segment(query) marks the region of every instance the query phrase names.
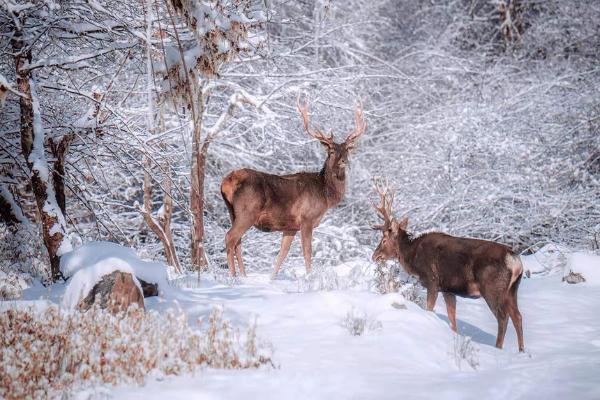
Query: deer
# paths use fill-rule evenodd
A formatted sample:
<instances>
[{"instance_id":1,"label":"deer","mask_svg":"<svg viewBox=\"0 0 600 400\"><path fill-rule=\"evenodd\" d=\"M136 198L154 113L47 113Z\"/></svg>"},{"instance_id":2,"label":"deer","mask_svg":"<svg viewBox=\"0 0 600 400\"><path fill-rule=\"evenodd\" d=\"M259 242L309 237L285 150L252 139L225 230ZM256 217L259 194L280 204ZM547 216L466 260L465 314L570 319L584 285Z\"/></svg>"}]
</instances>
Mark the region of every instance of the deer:
<instances>
[{"instance_id":1,"label":"deer","mask_svg":"<svg viewBox=\"0 0 600 400\"><path fill-rule=\"evenodd\" d=\"M335 142L333 133L326 134L317 127L311 127L308 102L301 103L299 96L296 104L306 132L311 137L319 141L327 152L327 156L323 166L319 172L301 172L285 175L277 175L246 168L232 171L222 180L221 193L229 213L232 225L225 237L227 260L230 276L236 276L234 254L241 275L246 276L241 250L242 238L245 232L253 226L262 231L269 232L282 232L282 241L271 278L275 279L298 231L300 232L302 250L307 275L311 272L312 256L312 239L313 231L319 224L325 213L343 200L346 188L346 170L349 155L356 149L357 141L365 133L366 127L361 104L357 108L354 115L355 126L342 143Z\"/></svg>"},{"instance_id":2,"label":"deer","mask_svg":"<svg viewBox=\"0 0 600 400\"><path fill-rule=\"evenodd\" d=\"M456 296L471 298L483 297L499 324L495 347L502 349L509 316L512 321L517 334L519 351L524 352L522 319L517 302L517 294L523 271L523 267L519 256L506 246L492 241L453 236L439 232L432 232L414 236L408 232L408 216L404 216L400 221L396 220L392 213L394 197L386 183L375 182L375 189L379 196L380 204L372 204L383 223L372 227L383 232L383 236L372 256L373 262L381 264L388 260L396 259L408 274L416 277L427 292L426 309L432 312L440 291L443 295L451 328L456 333Z\"/></svg>"}]
</instances>

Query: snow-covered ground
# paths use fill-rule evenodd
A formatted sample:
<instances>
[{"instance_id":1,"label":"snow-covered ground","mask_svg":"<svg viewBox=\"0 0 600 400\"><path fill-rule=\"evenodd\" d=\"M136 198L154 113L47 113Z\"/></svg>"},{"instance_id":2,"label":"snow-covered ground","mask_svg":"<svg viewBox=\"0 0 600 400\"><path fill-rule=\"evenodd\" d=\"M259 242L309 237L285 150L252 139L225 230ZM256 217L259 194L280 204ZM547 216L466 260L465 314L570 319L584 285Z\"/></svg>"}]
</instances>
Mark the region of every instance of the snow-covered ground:
<instances>
[{"instance_id":1,"label":"snow-covered ground","mask_svg":"<svg viewBox=\"0 0 600 400\"><path fill-rule=\"evenodd\" d=\"M216 307L224 308L226 318L241 329L256 320L258 337L272 346L275 368L266 367L256 370L226 370L204 369L192 375L160 377L155 374L144 386L97 387L76 393L77 398L186 399L229 399L246 398L301 399L406 398L489 399L521 398L568 399L600 399L600 257L589 253L568 253L555 246L547 246L534 255L522 257L532 278L522 280L519 292L519 303L524 325L526 353L518 353L515 330L509 323L504 350L495 349L496 321L483 300L458 299L457 310L459 336L450 331L443 300L440 295L434 312L427 312L398 293L382 295L373 290L374 264L354 260L335 267L319 268L306 278L302 266L285 267L277 280L271 281L269 271L250 274L231 283L225 278L186 276L165 288L165 271L161 264L141 261L133 251L111 243L97 242L81 247L63 258L62 270L71 280L45 289L39 285L25 290L22 301L0 302L0 309L17 305L46 307L50 302L64 304L77 287L90 286L93 282L73 278L87 270L100 275L111 272L114 259L149 280L162 282L161 297L146 298L146 308L162 311L173 307L183 309L191 322L207 316ZM587 278L586 282L574 285L561 281L567 271L580 272Z\"/></svg>"},{"instance_id":2,"label":"snow-covered ground","mask_svg":"<svg viewBox=\"0 0 600 400\"><path fill-rule=\"evenodd\" d=\"M193 375L150 379L144 387L97 388L78 393L79 398L182 399L236 399L240 398L297 399L409 398L488 399L522 398L565 399L599 399L600 393L600 287L587 283L571 285L561 281L562 273L535 274L533 279L523 279L519 292L519 301L524 323L526 353L518 353L515 331L510 323L503 351L495 348L496 322L483 300L458 299L457 311L459 332L472 338L472 342L453 334L448 325L443 298L439 299L434 313L425 311L396 294L380 295L359 285L342 290L324 291L299 291L306 287L293 276L302 274L300 267L291 274L289 267L281 280L270 281L268 273L252 275L231 286L206 279L195 287L171 292L172 300L147 299L147 307L161 309L173 306L172 299L193 318L207 315L215 307L224 307L226 316L241 327L257 317L259 337L273 344L273 355L277 368L262 368L258 370L202 370ZM349 315L366 316L368 326L363 335L353 336L344 323ZM340 275L348 274L349 266L334 268Z\"/></svg>"}]
</instances>

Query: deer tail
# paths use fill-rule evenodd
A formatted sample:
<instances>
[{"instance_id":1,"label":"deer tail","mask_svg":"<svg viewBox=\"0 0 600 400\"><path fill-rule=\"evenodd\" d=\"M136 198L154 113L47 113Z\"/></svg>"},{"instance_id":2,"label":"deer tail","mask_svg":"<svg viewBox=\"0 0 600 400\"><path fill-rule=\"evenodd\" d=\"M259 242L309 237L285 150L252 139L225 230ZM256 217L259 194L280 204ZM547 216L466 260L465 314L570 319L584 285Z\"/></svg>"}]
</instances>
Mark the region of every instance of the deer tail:
<instances>
[{"instance_id":1,"label":"deer tail","mask_svg":"<svg viewBox=\"0 0 600 400\"><path fill-rule=\"evenodd\" d=\"M516 281L520 279L523 273L523 266L521 260L519 256L515 254L509 253L506 257L506 265L507 269L511 272L511 279L509 285L509 289L514 285Z\"/></svg>"},{"instance_id":2,"label":"deer tail","mask_svg":"<svg viewBox=\"0 0 600 400\"><path fill-rule=\"evenodd\" d=\"M233 171L224 178L221 185L221 193L224 201L228 209L230 216L232 224L235 219L235 213L233 205L234 196L241 184L241 179L243 174L242 171Z\"/></svg>"}]
</instances>

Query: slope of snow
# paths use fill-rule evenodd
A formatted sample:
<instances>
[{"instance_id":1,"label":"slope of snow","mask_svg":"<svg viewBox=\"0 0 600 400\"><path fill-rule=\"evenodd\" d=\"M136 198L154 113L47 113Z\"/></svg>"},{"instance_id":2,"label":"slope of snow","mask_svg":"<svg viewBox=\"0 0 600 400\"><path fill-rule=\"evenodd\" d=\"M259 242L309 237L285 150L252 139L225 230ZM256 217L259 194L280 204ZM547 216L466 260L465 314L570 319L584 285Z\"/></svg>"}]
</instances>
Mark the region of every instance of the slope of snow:
<instances>
[{"instance_id":1,"label":"slope of snow","mask_svg":"<svg viewBox=\"0 0 600 400\"><path fill-rule=\"evenodd\" d=\"M189 313L190 319L206 315L213 306L225 306L226 316L235 323L244 324L257 317L259 337L271 342L274 347L274 359L279 368L241 371L207 370L197 374L149 382L145 387L100 388L102 395L110 398L153 399L226 399L249 398L278 399L430 398L455 399L525 399L535 397L547 399L600 399L600 387L597 374L600 369L600 322L597 311L600 306L600 288L582 285L568 285L562 282L559 273L521 281L519 303L523 317L526 353L518 353L515 330L509 323L504 350L494 348L497 327L496 321L483 300L458 299L457 312L459 333L472 337L473 347L464 358L460 356L462 339L449 329L443 300L440 296L434 312L426 312L397 294L381 295L363 289L299 292L297 281L285 279L271 282L267 274L253 274L234 287L205 281L196 288L178 291L177 304ZM342 322L354 308L382 326L359 336L352 336ZM170 307L169 302L155 303L149 307ZM475 360L476 369L472 368L466 358Z\"/></svg>"},{"instance_id":2,"label":"slope of snow","mask_svg":"<svg viewBox=\"0 0 600 400\"><path fill-rule=\"evenodd\" d=\"M434 396L441 399L568 399L600 399L600 386L597 374L600 369L600 287L586 283L573 285L562 282L562 271L553 268L530 279L522 279L519 291L519 305L523 318L526 353L518 353L515 330L509 322L504 350L494 348L497 328L496 320L483 300L457 299L458 337L450 329L442 296L438 300L434 312L427 312L397 294L379 295L365 283L372 278L372 265L357 260L327 269L322 278L304 277L301 259L298 266L285 268L279 279L271 282L269 272L253 274L231 285L204 278L189 277L188 288L168 291L164 298L146 298L146 308L161 311L174 307L183 309L192 323L208 315L216 307L223 307L227 319L240 329L256 319L258 339L272 344L275 367L255 370L223 370L207 369L188 375L150 378L145 386L98 387L78 393L77 398L152 399L231 399L246 398L283 399L356 399L360 398L395 399L399 398L428 399ZM78 273L84 260L98 264L112 257L139 261L132 250L109 243L93 243L76 250L64 258L63 272ZM61 299L63 285L54 285L50 292L42 287L25 290L25 299L47 298L55 302ZM348 330L348 319L365 316L372 328L357 337ZM569 257L569 264L589 269L597 257ZM548 258L548 265L559 265L559 261Z\"/></svg>"}]
</instances>

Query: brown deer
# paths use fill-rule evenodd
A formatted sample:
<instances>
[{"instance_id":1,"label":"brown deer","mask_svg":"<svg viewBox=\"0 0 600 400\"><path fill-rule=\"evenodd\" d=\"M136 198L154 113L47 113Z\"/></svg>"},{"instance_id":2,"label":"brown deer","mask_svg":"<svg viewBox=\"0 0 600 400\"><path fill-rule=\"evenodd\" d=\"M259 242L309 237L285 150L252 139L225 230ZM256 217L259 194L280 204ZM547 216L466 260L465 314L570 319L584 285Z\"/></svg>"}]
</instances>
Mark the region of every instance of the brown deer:
<instances>
[{"instance_id":1,"label":"brown deer","mask_svg":"<svg viewBox=\"0 0 600 400\"><path fill-rule=\"evenodd\" d=\"M393 196L387 186L376 182L375 186L381 201L379 206L373 205L384 223L373 228L383 231L383 237L372 257L374 262L380 263L390 259L397 259L408 274L416 276L427 291L427 310L432 311L440 291L443 295L452 329L456 332L456 296L475 298L483 297L498 321L497 348L502 348L509 316L513 322L518 338L519 351L524 351L522 320L517 304L517 293L523 270L519 256L504 245L489 241L451 236L443 233L433 232L414 237L407 232L408 218L397 221L392 214Z\"/></svg>"},{"instance_id":2,"label":"brown deer","mask_svg":"<svg viewBox=\"0 0 600 400\"><path fill-rule=\"evenodd\" d=\"M343 143L334 143L333 134L326 136L319 128L310 128L307 103L301 105L299 97L297 106L302 118L306 132L321 143L327 151L327 157L321 172L302 172L286 175L275 175L250 169L242 169L233 171L224 178L221 185L221 193L230 214L232 225L225 238L227 257L230 275L235 276L234 253L241 275L246 276L241 254L241 237L252 225L265 232L276 231L283 232L281 247L274 266L273 279L277 275L297 232L301 232L301 241L307 274L311 269L312 243L312 230L318 226L326 211L340 203L344 196L346 184L346 168L349 154L355 149L357 141L367 128L363 117L362 108L358 107L355 113L355 128L347 137Z\"/></svg>"}]
</instances>

